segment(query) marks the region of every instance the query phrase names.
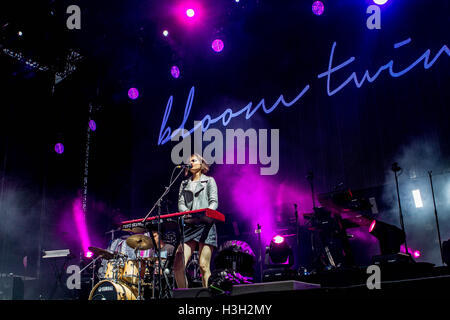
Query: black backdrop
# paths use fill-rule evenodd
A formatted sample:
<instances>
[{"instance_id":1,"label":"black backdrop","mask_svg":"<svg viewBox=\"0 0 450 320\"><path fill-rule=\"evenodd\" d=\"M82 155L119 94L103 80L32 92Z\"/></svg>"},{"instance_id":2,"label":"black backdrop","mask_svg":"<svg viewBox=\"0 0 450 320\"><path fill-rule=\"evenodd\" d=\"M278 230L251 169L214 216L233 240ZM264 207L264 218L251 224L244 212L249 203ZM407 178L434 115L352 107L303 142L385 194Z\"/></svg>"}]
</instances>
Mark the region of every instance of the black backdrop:
<instances>
[{"instance_id":1,"label":"black backdrop","mask_svg":"<svg viewBox=\"0 0 450 320\"><path fill-rule=\"evenodd\" d=\"M311 87L300 100L288 108L281 105L269 115L259 110L247 121L242 115L230 121L228 128L280 129L280 169L274 177L258 175L259 166L213 165L211 172L219 185L220 211L227 215L227 223L219 228L221 240L239 238L254 243L253 228L262 221L274 224L265 232L268 239L277 231L275 222L293 216L293 203L298 203L300 213L312 212L312 202L306 172L313 170L316 193L328 192L338 185L357 190L367 189L378 197L381 219L399 226L391 165L396 160L404 170L400 178L407 232L412 247L422 251L421 260L439 264L433 212L426 173L431 169L435 173L438 209L441 216L443 241L450 237L448 210L449 126L449 73L448 47L428 70L422 62L401 77L392 77L386 69L371 83L367 81L358 89L353 81L332 96L327 95L327 78L318 78L328 67L332 46L335 41L334 66L354 56L356 60L332 75L331 87L336 88L355 71L359 80L367 69L371 75L393 59L396 73L408 67L429 49L430 62L448 41L449 6L447 1L389 1L381 10L381 30L369 30L366 26L368 1L324 1L325 13L318 17L311 12L311 1L228 1L204 2L197 22L188 24L170 10L182 1L151 2L129 1L122 3L75 1L3 9L2 22L9 19L11 28L23 28L25 37L20 42L3 37L4 45L26 49L28 53L50 63L60 48L73 48L83 55L76 72L56 86L55 94L51 96L51 78L49 73L30 70L6 55L1 55L2 97L1 151L2 155L2 271L35 274L38 241L44 249L59 249L70 246L80 251L79 240L70 211L73 200L82 189L88 107L92 102L98 130L92 132L90 149L87 224L92 244L106 247L108 238L104 233L122 219L144 217L166 186L173 166L170 157L173 142L158 146L158 138L168 98L173 95L173 106L167 125L175 130L182 121L189 90L195 85L195 95L186 129L192 128L194 120L200 120L207 114L217 118L227 107L237 112L251 102L255 106L264 98L268 108L282 95L290 102L307 84ZM358 262L365 264L378 247L362 228L354 244L361 257ZM69 31L65 28L66 6L77 3L82 11L82 29ZM420 212L414 208L411 198L412 185L422 188L425 206ZM308 237L304 236L297 264L308 264ZM167 198L171 201L165 211L176 211L177 183ZM225 45L221 54L211 51L211 41L222 38ZM63 141L66 149L63 155L57 155L52 148L57 141ZM126 95L130 87L139 88L139 98L131 101ZM181 76L176 80L169 74L172 65L180 66ZM31 267L23 270L22 257L30 256ZM393 45L409 38L412 42L396 50ZM171 32L167 39L160 35L165 27ZM211 126L225 132L225 128L218 123ZM23 234L27 235L25 243L16 240Z\"/></svg>"}]
</instances>

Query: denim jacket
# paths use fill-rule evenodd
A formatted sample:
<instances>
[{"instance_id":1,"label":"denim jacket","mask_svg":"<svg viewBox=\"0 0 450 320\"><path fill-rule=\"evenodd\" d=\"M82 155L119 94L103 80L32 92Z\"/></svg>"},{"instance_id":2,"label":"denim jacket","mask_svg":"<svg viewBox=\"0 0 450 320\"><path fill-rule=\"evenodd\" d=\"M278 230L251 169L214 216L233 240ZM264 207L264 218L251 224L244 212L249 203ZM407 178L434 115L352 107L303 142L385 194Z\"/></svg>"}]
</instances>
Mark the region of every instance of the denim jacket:
<instances>
[{"instance_id":1,"label":"denim jacket","mask_svg":"<svg viewBox=\"0 0 450 320\"><path fill-rule=\"evenodd\" d=\"M218 192L216 183L214 178L201 174L199 182L194 192L190 190L186 189L190 179L183 180L180 186L178 202L178 208L179 212L195 210L199 209L208 208L216 210L218 206Z\"/></svg>"}]
</instances>

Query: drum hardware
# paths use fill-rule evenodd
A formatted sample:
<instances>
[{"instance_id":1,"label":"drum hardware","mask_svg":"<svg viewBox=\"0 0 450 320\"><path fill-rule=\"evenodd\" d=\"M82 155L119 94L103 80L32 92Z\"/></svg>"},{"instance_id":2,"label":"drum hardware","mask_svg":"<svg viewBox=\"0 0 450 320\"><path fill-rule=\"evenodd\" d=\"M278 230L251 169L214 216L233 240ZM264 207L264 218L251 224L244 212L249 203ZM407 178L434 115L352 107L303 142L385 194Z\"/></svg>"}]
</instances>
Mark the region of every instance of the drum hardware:
<instances>
[{"instance_id":1,"label":"drum hardware","mask_svg":"<svg viewBox=\"0 0 450 320\"><path fill-rule=\"evenodd\" d=\"M99 256L94 259L87 265L82 269L79 272L80 275L86 269L92 264L92 272L91 285L91 289L93 289L95 280L95 265L96 261L102 257L100 254Z\"/></svg>"},{"instance_id":2,"label":"drum hardware","mask_svg":"<svg viewBox=\"0 0 450 320\"><path fill-rule=\"evenodd\" d=\"M182 166L176 166L173 170L171 176L168 187L166 187L162 195L156 202L152 208L143 219L142 224L144 227L146 221L150 216L156 207L158 207L157 214L157 231L160 236L161 234L161 203L163 199L169 192L171 188L176 181L185 170ZM150 232L152 243L155 250L157 254L158 262L158 268L161 268L160 241L158 236L158 244L156 244L152 232ZM159 293L159 298L161 298L161 272L158 272L159 284L160 288ZM183 168L179 172L175 178L173 178L174 173L177 168ZM154 285L153 288L154 291ZM184 257L184 252L183 255ZM153 296L154 298L154 293Z\"/></svg>"}]
</instances>

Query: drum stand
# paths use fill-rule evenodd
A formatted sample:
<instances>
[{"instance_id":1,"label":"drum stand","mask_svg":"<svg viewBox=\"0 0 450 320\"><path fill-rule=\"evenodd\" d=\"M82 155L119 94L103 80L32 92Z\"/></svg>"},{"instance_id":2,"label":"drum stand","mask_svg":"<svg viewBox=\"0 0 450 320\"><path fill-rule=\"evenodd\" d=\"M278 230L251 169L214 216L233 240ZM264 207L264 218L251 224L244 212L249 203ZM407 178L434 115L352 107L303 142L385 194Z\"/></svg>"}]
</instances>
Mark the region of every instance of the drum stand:
<instances>
[{"instance_id":1,"label":"drum stand","mask_svg":"<svg viewBox=\"0 0 450 320\"><path fill-rule=\"evenodd\" d=\"M143 261L138 252L140 249L140 247L138 247L135 249L135 253L136 259L138 263L138 295L137 300L142 300L141 283L142 279L141 278L141 262Z\"/></svg>"},{"instance_id":2,"label":"drum stand","mask_svg":"<svg viewBox=\"0 0 450 320\"><path fill-rule=\"evenodd\" d=\"M160 238L161 234L160 232L161 218L160 220L161 212L161 202L164 197L168 194L172 186L184 170L184 169L179 172L175 179L172 179L175 171L178 166L173 169L169 184L169 186L164 188L165 190L160 198L159 198L143 220L142 223L145 228L145 223L155 208L158 207L157 214L158 219L157 220L159 238L158 236L158 244L156 244L151 230L150 229L150 234L158 259L158 265L159 289L159 298L161 298L161 271L160 273L161 267L160 244ZM154 285L153 287L153 297L154 295ZM140 278L140 273L139 276ZM140 291L139 294L140 296Z\"/></svg>"},{"instance_id":3,"label":"drum stand","mask_svg":"<svg viewBox=\"0 0 450 320\"><path fill-rule=\"evenodd\" d=\"M79 272L80 275L86 269L92 264L93 264L92 270L93 269L92 273L91 284L91 290L93 289L95 280L95 262L99 259L103 257L102 255L101 255L97 257L82 269Z\"/></svg>"}]
</instances>

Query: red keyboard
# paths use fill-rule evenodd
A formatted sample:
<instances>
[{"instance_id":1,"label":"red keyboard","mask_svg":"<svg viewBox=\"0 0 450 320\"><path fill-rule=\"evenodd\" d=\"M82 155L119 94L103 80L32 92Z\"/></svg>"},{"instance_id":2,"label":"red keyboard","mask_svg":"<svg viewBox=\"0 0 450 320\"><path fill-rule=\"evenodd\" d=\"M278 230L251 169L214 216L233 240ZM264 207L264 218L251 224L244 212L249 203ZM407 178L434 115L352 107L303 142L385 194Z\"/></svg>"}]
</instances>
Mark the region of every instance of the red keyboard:
<instances>
[{"instance_id":1,"label":"red keyboard","mask_svg":"<svg viewBox=\"0 0 450 320\"><path fill-rule=\"evenodd\" d=\"M162 223L169 222L176 222L178 218L183 216L190 215L189 217L185 217L184 221L188 224L197 224L204 223L225 222L225 216L221 213L215 210L210 209L206 208L207 209L201 209L190 211L181 212L162 215L160 217ZM126 221L121 222L121 229L124 231L130 231L135 232L142 228L145 229L149 225L153 225L157 223L157 216L151 216L145 222L145 226L143 222L144 218Z\"/></svg>"}]
</instances>

